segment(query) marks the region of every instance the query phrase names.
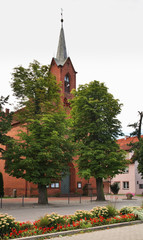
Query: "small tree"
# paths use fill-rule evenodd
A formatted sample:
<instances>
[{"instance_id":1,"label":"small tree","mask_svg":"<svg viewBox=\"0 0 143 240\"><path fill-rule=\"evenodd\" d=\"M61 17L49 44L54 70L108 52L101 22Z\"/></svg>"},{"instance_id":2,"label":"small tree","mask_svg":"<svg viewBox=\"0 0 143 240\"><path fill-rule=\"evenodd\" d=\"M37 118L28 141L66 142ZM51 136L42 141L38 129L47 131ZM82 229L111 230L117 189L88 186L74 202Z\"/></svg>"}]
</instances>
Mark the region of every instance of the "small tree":
<instances>
[{"instance_id":1,"label":"small tree","mask_svg":"<svg viewBox=\"0 0 143 240\"><path fill-rule=\"evenodd\" d=\"M1 171L0 174L0 197L3 197L4 195L4 190L3 177Z\"/></svg>"},{"instance_id":2,"label":"small tree","mask_svg":"<svg viewBox=\"0 0 143 240\"><path fill-rule=\"evenodd\" d=\"M119 184L116 182L114 182L114 183L110 185L111 192L114 194L118 194L118 193L120 189Z\"/></svg>"},{"instance_id":3,"label":"small tree","mask_svg":"<svg viewBox=\"0 0 143 240\"><path fill-rule=\"evenodd\" d=\"M143 112L139 112L141 111L137 112L139 113L139 121L133 124L127 125L130 127L134 128L134 131L129 135L133 136L137 136L138 140L137 142L132 142L129 144L131 147L130 151L133 151L134 153L132 159L134 161L138 161L138 170L139 172L142 176L143 179L143 138L141 137L142 127Z\"/></svg>"},{"instance_id":4,"label":"small tree","mask_svg":"<svg viewBox=\"0 0 143 240\"><path fill-rule=\"evenodd\" d=\"M36 60L30 64L28 69L21 67L16 68L13 74L13 78L12 87L15 94L19 99L19 104L24 107L16 116L20 122L24 123L21 131L18 135L19 139L13 139L8 142L6 151L3 155L3 158L6 159L6 163L5 168L7 173L18 178L23 178L38 185L39 194L38 199L38 203L44 204L47 203L47 191L46 186L50 184L53 181L60 180L63 175L68 171L68 164L72 159L73 150L70 138L67 116L60 97L60 87L57 83L55 77L51 75L47 66L41 66Z\"/></svg>"},{"instance_id":5,"label":"small tree","mask_svg":"<svg viewBox=\"0 0 143 240\"><path fill-rule=\"evenodd\" d=\"M79 157L77 161L76 160L79 171L79 175L87 179L92 176L96 178L97 196L97 200L105 200L103 189L103 178L113 177L115 175L121 172L126 166L127 162L125 159L125 155L124 151L120 150L119 146L116 142L117 135L121 135L121 124L117 118L117 116L121 110L121 104L119 104L118 100L114 99L112 95L108 93L107 89L104 84L97 81L94 81L84 85L79 86L78 91L74 90L73 93L74 97L72 101L72 124L73 136L75 143L75 147L77 150L77 154Z\"/></svg>"}]
</instances>

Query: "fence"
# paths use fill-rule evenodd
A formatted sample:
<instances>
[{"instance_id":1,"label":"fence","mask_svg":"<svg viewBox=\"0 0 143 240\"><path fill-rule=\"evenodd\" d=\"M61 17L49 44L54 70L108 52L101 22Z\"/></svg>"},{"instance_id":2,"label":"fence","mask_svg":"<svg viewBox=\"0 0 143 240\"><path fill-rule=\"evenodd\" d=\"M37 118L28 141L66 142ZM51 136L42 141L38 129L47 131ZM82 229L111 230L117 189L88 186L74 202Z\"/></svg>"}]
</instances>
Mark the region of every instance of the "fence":
<instances>
[{"instance_id":1,"label":"fence","mask_svg":"<svg viewBox=\"0 0 143 240\"><path fill-rule=\"evenodd\" d=\"M22 196L22 197L9 198L5 198L1 197L0 200L0 208L2 209L4 207L24 207L28 205L37 204L38 204L38 198L36 197L30 198ZM61 197L48 197L47 199L49 204L51 202L56 204L60 204L61 202L65 204L71 204L75 203L80 204L84 201L91 202L95 200L95 195L93 195L92 193L88 196L78 195L72 196L74 195L68 194L67 196Z\"/></svg>"}]
</instances>

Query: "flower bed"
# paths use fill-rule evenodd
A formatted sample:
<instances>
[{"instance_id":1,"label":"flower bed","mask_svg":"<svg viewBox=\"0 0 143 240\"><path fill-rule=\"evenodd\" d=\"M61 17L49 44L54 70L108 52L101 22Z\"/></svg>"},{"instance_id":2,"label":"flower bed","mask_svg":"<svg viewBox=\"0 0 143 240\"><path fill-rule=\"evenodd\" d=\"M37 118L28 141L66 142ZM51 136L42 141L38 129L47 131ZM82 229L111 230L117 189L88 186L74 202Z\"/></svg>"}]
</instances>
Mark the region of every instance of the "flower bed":
<instances>
[{"instance_id":1,"label":"flower bed","mask_svg":"<svg viewBox=\"0 0 143 240\"><path fill-rule=\"evenodd\" d=\"M53 212L51 215L46 215L33 223L29 222L25 222L21 223L17 222L11 216L0 214L0 239L8 239L24 237L43 234L69 230L86 228L104 225L117 223L133 221L138 219L138 212L143 213L142 209L135 210L134 208L124 208L119 211L117 211L114 207L109 206L105 207L96 207L89 211L76 211L74 215L68 215L62 216ZM135 213L132 211L136 211Z\"/></svg>"}]
</instances>

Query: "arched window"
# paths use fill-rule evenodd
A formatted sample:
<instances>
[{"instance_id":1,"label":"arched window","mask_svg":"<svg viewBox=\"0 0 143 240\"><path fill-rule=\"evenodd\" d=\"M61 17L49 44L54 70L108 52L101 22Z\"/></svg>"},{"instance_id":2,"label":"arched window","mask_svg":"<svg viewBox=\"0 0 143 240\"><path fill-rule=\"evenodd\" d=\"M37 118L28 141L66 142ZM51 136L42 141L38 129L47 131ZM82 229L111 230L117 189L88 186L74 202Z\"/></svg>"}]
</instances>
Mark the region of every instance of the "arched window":
<instances>
[{"instance_id":1,"label":"arched window","mask_svg":"<svg viewBox=\"0 0 143 240\"><path fill-rule=\"evenodd\" d=\"M64 79L65 91L65 92L70 93L70 82L69 75L67 74Z\"/></svg>"}]
</instances>

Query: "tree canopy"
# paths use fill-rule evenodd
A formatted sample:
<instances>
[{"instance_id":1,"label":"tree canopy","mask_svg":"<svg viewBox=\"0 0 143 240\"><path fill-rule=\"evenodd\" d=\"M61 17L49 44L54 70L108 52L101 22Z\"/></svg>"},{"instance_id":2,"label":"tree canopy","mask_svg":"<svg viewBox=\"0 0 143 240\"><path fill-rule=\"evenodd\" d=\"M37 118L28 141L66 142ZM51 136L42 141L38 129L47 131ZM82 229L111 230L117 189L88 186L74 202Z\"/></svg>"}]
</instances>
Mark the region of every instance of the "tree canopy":
<instances>
[{"instance_id":1,"label":"tree canopy","mask_svg":"<svg viewBox=\"0 0 143 240\"><path fill-rule=\"evenodd\" d=\"M7 132L11 129L12 113L11 111L11 113L4 111L3 110L3 106L8 103L9 96L5 97L1 96L0 101L0 146L1 144L0 151L1 153L5 153L3 152L5 151L3 146L6 145L7 141L11 138L8 136L7 137Z\"/></svg>"},{"instance_id":2,"label":"tree canopy","mask_svg":"<svg viewBox=\"0 0 143 240\"><path fill-rule=\"evenodd\" d=\"M134 124L129 124L128 126L133 128L135 130L129 135L133 136L137 136L138 141L134 142L134 143L132 142L129 144L131 147L130 151L133 151L134 153L132 159L134 161L138 161L138 170L139 172L142 176L143 179L143 139L141 135L142 131L142 126L143 112L139 112L141 111L137 112L139 113L139 118L138 122L132 123Z\"/></svg>"},{"instance_id":3,"label":"tree canopy","mask_svg":"<svg viewBox=\"0 0 143 240\"><path fill-rule=\"evenodd\" d=\"M72 127L74 140L76 143L77 154L79 157L77 161L76 160L79 171L79 175L84 178L88 179L92 176L96 178L97 194L97 200L104 200L103 185L103 178L113 177L116 174L120 173L125 167L127 163L125 159L125 155L124 151L120 149L119 145L116 142L117 137L122 134L121 128L121 124L117 117L121 110L121 105L118 100L113 98L113 95L108 92L107 88L104 84L97 81L94 81L84 85L79 86L78 91L74 90L73 93L74 97L71 104L72 108L71 114L72 116Z\"/></svg>"},{"instance_id":4,"label":"tree canopy","mask_svg":"<svg viewBox=\"0 0 143 240\"><path fill-rule=\"evenodd\" d=\"M23 107L16 115L23 124L22 130L18 134L18 139L11 140L8 144L7 150L3 156L6 161L6 170L9 174L18 178L22 177L28 181L38 184L39 194L39 203L47 203L47 194L46 185L48 185L52 182L60 179L68 171L68 164L72 159L73 150L70 138L67 116L60 97L60 87L57 83L55 77L50 74L48 66L41 66L36 60L30 64L28 69L21 67L15 68L13 75L13 79L12 86L15 96L20 99L19 104Z\"/></svg>"}]
</instances>

